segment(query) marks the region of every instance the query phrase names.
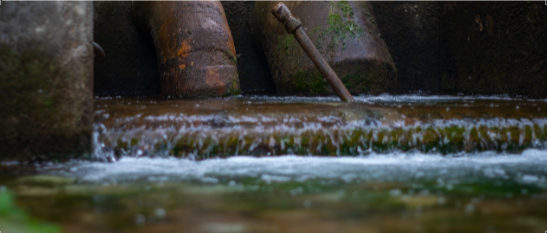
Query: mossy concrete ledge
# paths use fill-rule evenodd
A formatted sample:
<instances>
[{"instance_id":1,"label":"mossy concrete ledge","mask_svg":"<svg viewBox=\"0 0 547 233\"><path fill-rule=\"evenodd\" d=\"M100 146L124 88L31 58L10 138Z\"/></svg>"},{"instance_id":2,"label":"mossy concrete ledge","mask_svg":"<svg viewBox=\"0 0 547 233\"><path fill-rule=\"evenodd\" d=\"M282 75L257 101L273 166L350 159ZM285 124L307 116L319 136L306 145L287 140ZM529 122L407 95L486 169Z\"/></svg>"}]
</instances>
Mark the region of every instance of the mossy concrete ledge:
<instances>
[{"instance_id":1,"label":"mossy concrete ledge","mask_svg":"<svg viewBox=\"0 0 547 233\"><path fill-rule=\"evenodd\" d=\"M0 160L22 159L59 160L83 156L91 150L93 111L93 52L91 43L93 35L93 2L4 2L0 9Z\"/></svg>"}]
</instances>

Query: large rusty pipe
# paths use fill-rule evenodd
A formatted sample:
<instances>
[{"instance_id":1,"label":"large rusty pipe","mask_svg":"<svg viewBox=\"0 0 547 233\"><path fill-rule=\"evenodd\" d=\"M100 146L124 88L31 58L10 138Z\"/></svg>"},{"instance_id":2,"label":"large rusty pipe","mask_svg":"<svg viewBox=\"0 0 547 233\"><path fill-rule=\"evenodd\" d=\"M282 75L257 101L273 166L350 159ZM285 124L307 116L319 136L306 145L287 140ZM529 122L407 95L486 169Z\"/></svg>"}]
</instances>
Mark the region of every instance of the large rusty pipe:
<instances>
[{"instance_id":1,"label":"large rusty pipe","mask_svg":"<svg viewBox=\"0 0 547 233\"><path fill-rule=\"evenodd\" d=\"M160 72L160 85L162 94L185 97L209 97L235 95L240 92L235 47L222 4L218 1L133 1L132 6L133 21L144 32L151 35L155 46Z\"/></svg>"},{"instance_id":2,"label":"large rusty pipe","mask_svg":"<svg viewBox=\"0 0 547 233\"><path fill-rule=\"evenodd\" d=\"M335 91L342 101L349 102L354 102L353 97L328 63L319 52L315 46L301 27L301 23L299 20L292 16L288 8L283 3L279 3L272 9L272 13L279 21L285 25L287 32L293 34L298 42L312 61Z\"/></svg>"}]
</instances>

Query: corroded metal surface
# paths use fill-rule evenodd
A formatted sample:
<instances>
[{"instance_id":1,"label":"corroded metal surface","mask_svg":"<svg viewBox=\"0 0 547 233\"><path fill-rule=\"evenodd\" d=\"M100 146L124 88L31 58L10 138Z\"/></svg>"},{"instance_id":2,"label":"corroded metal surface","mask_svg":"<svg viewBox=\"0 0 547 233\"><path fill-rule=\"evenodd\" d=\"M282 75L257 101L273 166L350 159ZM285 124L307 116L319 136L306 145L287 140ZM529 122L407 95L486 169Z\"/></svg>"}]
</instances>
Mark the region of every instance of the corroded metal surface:
<instances>
[{"instance_id":1,"label":"corroded metal surface","mask_svg":"<svg viewBox=\"0 0 547 233\"><path fill-rule=\"evenodd\" d=\"M380 37L375 24L371 6L366 2L284 2L294 15L301 19L303 29L328 63L339 76L345 85L352 94L372 93L376 94L395 91L397 73L386 45ZM317 70L292 35L286 33L284 26L278 22L272 14L265 14L279 2L256 2L251 17L252 33L255 45L264 52L276 84L277 93L281 95L326 95L335 93Z\"/></svg>"},{"instance_id":2,"label":"corroded metal surface","mask_svg":"<svg viewBox=\"0 0 547 233\"><path fill-rule=\"evenodd\" d=\"M292 16L288 8L282 3L280 3L272 9L272 13L279 21L285 25L288 33L292 33L304 50L327 81L342 100L348 102L354 102L353 98L347 89L326 61L318 51L301 27L301 22Z\"/></svg>"},{"instance_id":3,"label":"corroded metal surface","mask_svg":"<svg viewBox=\"0 0 547 233\"><path fill-rule=\"evenodd\" d=\"M237 68L236 52L230 31L221 2L133 2L133 18L138 26L151 34L156 50L160 72L161 93L165 95L171 95L188 97L211 96L221 96L237 94L240 92Z\"/></svg>"}]
</instances>

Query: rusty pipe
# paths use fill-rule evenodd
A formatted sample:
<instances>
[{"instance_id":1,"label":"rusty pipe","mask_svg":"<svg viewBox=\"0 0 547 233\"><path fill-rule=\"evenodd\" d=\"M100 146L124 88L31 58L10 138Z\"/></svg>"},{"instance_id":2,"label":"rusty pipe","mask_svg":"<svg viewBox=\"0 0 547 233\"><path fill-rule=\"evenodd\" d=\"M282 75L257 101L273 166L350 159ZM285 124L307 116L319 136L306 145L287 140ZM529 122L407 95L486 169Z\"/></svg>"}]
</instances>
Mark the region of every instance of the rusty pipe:
<instances>
[{"instance_id":1,"label":"rusty pipe","mask_svg":"<svg viewBox=\"0 0 547 233\"><path fill-rule=\"evenodd\" d=\"M283 3L279 3L272 9L272 13L279 21L285 25L287 32L293 34L296 39L308 56L323 75L342 101L349 102L354 102L353 97L328 63L319 52L313 43L301 27L301 23L299 20L292 16L288 8Z\"/></svg>"},{"instance_id":2,"label":"rusty pipe","mask_svg":"<svg viewBox=\"0 0 547 233\"><path fill-rule=\"evenodd\" d=\"M230 31L222 4L218 1L132 1L132 16L136 26L146 34L152 35L153 43L156 51L160 73L160 82L161 94L182 97L216 97L239 94L240 90L237 66L236 52L233 39Z\"/></svg>"}]
</instances>

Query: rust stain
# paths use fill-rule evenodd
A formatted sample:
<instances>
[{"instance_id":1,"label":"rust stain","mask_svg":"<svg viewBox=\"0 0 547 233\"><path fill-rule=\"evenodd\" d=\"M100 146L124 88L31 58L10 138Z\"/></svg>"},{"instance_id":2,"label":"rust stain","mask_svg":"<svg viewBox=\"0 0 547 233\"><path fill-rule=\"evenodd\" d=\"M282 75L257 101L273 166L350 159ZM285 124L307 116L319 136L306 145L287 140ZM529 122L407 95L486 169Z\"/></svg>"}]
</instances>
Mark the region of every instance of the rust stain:
<instances>
[{"instance_id":1,"label":"rust stain","mask_svg":"<svg viewBox=\"0 0 547 233\"><path fill-rule=\"evenodd\" d=\"M185 96L195 96L200 95L221 96L230 89L224 77L232 75L224 73L222 67L230 64L221 64L219 55L212 55L209 50L211 48L228 53L235 54L235 48L223 10L220 2L142 2L134 3L133 14L144 12L141 21L152 36L162 73L161 80L161 86L162 94L181 94ZM219 27L203 28L201 24L193 24L188 22L199 22L198 14L208 14L215 25L225 25L224 29ZM194 69L197 67L208 67L204 69Z\"/></svg>"},{"instance_id":2,"label":"rust stain","mask_svg":"<svg viewBox=\"0 0 547 233\"><path fill-rule=\"evenodd\" d=\"M180 46L177 50L177 57L182 58L183 58L187 57L191 49L191 46L186 42L188 41L182 41Z\"/></svg>"},{"instance_id":3,"label":"rust stain","mask_svg":"<svg viewBox=\"0 0 547 233\"><path fill-rule=\"evenodd\" d=\"M224 83L220 76L218 67L211 67L209 68L205 78L205 83L210 87L216 87L215 90L219 94L221 94L225 92L225 85L223 85Z\"/></svg>"},{"instance_id":4,"label":"rust stain","mask_svg":"<svg viewBox=\"0 0 547 233\"><path fill-rule=\"evenodd\" d=\"M233 40L231 36L231 35L230 33L230 37L228 41L227 42L227 46L231 53L235 56L236 52L235 45Z\"/></svg>"},{"instance_id":5,"label":"rust stain","mask_svg":"<svg viewBox=\"0 0 547 233\"><path fill-rule=\"evenodd\" d=\"M173 16L169 15L160 23L157 37L158 43L156 44L159 48L160 49L163 61L165 62L170 58L174 57L176 55L172 52L171 48L175 48L176 42L175 38L171 36L171 31L173 27L174 24L176 24L176 20Z\"/></svg>"}]
</instances>

